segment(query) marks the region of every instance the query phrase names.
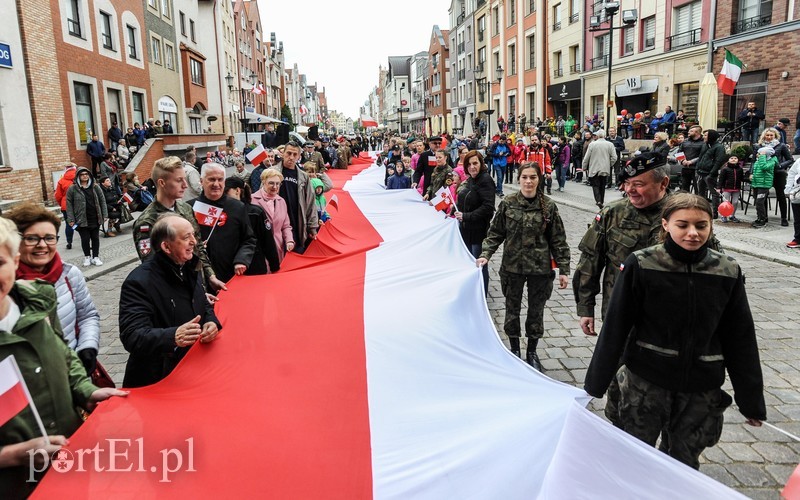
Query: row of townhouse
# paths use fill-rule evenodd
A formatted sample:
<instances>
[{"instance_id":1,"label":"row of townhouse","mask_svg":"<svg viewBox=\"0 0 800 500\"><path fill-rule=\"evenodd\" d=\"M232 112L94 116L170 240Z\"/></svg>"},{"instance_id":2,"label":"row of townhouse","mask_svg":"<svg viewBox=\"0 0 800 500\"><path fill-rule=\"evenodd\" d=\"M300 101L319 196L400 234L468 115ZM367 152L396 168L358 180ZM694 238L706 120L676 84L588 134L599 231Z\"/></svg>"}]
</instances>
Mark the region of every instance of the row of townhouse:
<instances>
[{"instance_id":1,"label":"row of townhouse","mask_svg":"<svg viewBox=\"0 0 800 500\"><path fill-rule=\"evenodd\" d=\"M719 118L733 120L748 101L755 101L772 125L781 117L792 118L791 134L796 126L794 119L800 107L800 92L797 48L800 41L800 0L587 0L451 0L449 31L434 26L428 50L403 58L389 58L389 71L381 73L378 88L384 93L370 110L386 128L401 130L398 109L411 108L402 130L432 133L449 132L466 135L477 132L482 121L491 132L498 118L532 119L573 115L579 122L588 115L618 114L622 109L657 112L668 106L696 118L700 82L706 73L719 74L728 49L746 64L733 96L719 95ZM625 10L629 23L622 21ZM610 7L617 13L609 17Z\"/></svg>"},{"instance_id":2,"label":"row of townhouse","mask_svg":"<svg viewBox=\"0 0 800 500\"><path fill-rule=\"evenodd\" d=\"M151 120L170 121L178 144L214 145L239 132L260 130L269 121L281 118L283 106L304 107L322 115L321 101L315 87L302 85L302 98L288 95L283 43L265 29L257 0L22 0L0 4L0 193L0 200L24 200L52 201L53 186L67 163L87 164L86 146L94 132L108 145L107 132L115 121L122 130ZM297 74L296 64L290 74Z\"/></svg>"}]
</instances>

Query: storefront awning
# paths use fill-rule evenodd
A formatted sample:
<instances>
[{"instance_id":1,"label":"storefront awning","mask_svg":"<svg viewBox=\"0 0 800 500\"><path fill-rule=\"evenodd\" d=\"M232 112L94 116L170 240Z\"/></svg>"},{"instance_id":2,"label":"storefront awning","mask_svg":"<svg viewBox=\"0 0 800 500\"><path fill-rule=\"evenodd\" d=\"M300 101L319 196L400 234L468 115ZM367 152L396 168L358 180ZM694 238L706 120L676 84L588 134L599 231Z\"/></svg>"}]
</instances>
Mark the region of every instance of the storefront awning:
<instances>
[{"instance_id":1,"label":"storefront awning","mask_svg":"<svg viewBox=\"0 0 800 500\"><path fill-rule=\"evenodd\" d=\"M579 79L559 84L551 85L547 87L547 97L548 101L564 101L577 99L581 99L581 83Z\"/></svg>"},{"instance_id":2,"label":"storefront awning","mask_svg":"<svg viewBox=\"0 0 800 500\"><path fill-rule=\"evenodd\" d=\"M615 87L616 95L620 97L645 94L651 94L657 91L658 85L658 79L649 79L647 80L641 80L641 84L636 88L631 88L627 81L624 83Z\"/></svg>"},{"instance_id":3,"label":"storefront awning","mask_svg":"<svg viewBox=\"0 0 800 500\"><path fill-rule=\"evenodd\" d=\"M282 123L280 120L263 115L257 113L251 112L246 112L246 118L250 119L249 123L252 124L278 123Z\"/></svg>"}]
</instances>

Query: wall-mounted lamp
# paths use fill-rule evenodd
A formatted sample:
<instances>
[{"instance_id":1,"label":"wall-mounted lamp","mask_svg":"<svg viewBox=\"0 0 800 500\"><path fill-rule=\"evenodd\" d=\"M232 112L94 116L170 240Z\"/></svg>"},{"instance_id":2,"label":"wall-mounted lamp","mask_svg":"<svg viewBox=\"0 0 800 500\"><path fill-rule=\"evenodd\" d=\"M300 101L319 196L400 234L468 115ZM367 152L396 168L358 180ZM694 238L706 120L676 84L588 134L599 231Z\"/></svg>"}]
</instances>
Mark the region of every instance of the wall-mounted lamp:
<instances>
[{"instance_id":1,"label":"wall-mounted lamp","mask_svg":"<svg viewBox=\"0 0 800 500\"><path fill-rule=\"evenodd\" d=\"M783 71L781 74L781 78L783 79L787 79L789 76L789 72L787 71Z\"/></svg>"}]
</instances>

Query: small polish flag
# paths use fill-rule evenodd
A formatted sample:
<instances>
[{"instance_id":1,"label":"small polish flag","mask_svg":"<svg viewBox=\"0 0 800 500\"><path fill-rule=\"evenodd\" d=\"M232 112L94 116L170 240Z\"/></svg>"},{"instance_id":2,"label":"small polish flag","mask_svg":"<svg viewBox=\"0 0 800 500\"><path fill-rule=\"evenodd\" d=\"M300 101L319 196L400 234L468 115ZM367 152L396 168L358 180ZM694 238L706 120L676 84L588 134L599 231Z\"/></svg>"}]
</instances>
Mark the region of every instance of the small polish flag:
<instances>
[{"instance_id":1,"label":"small polish flag","mask_svg":"<svg viewBox=\"0 0 800 500\"><path fill-rule=\"evenodd\" d=\"M434 207L438 211L448 211L452 207L453 203L452 197L450 191L445 187L441 187L436 193L434 197L431 201Z\"/></svg>"},{"instance_id":2,"label":"small polish flag","mask_svg":"<svg viewBox=\"0 0 800 500\"><path fill-rule=\"evenodd\" d=\"M130 194L126 192L127 193L123 194L122 199L125 203L129 204L133 202L133 198Z\"/></svg>"},{"instance_id":3,"label":"small polish flag","mask_svg":"<svg viewBox=\"0 0 800 500\"><path fill-rule=\"evenodd\" d=\"M332 206L338 210L339 207L338 196L334 194L330 199L328 203L329 206Z\"/></svg>"},{"instance_id":4,"label":"small polish flag","mask_svg":"<svg viewBox=\"0 0 800 500\"><path fill-rule=\"evenodd\" d=\"M26 387L18 370L13 354L5 359L0 364L0 427L7 422L28 406L29 402Z\"/></svg>"},{"instance_id":5,"label":"small polish flag","mask_svg":"<svg viewBox=\"0 0 800 500\"><path fill-rule=\"evenodd\" d=\"M254 94L261 95L267 94L263 85L264 84L257 84L259 85L254 85L251 90Z\"/></svg>"},{"instance_id":6,"label":"small polish flag","mask_svg":"<svg viewBox=\"0 0 800 500\"><path fill-rule=\"evenodd\" d=\"M302 115L304 116L309 113L309 111L307 107L303 104L302 103L299 109L300 115Z\"/></svg>"},{"instance_id":7,"label":"small polish flag","mask_svg":"<svg viewBox=\"0 0 800 500\"><path fill-rule=\"evenodd\" d=\"M256 166L263 162L267 160L267 153L263 146L260 144L246 155L246 156L250 163Z\"/></svg>"},{"instance_id":8,"label":"small polish flag","mask_svg":"<svg viewBox=\"0 0 800 500\"><path fill-rule=\"evenodd\" d=\"M377 127L378 125L377 121L373 118L370 116L363 114L361 116L361 123L363 127Z\"/></svg>"},{"instance_id":9,"label":"small polish flag","mask_svg":"<svg viewBox=\"0 0 800 500\"><path fill-rule=\"evenodd\" d=\"M197 220L198 224L213 228L218 222L224 211L217 207L199 201L195 201L193 208L196 220Z\"/></svg>"}]
</instances>

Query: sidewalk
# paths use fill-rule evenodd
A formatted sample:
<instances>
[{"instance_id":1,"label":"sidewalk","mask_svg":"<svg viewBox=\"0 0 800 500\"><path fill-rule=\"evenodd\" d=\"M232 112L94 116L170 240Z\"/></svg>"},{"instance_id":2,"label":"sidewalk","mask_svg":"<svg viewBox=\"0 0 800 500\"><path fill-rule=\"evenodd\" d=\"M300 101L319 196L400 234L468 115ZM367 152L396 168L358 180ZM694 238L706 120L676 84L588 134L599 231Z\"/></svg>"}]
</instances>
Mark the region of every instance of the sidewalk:
<instances>
[{"instance_id":1,"label":"sidewalk","mask_svg":"<svg viewBox=\"0 0 800 500\"><path fill-rule=\"evenodd\" d=\"M714 221L714 232L725 250L729 250L766 260L800 268L800 249L790 249L785 246L793 238L793 220L788 227L780 227L780 216L775 214L775 205L774 200L769 215L769 224L761 229L752 228L750 224L756 219L755 207L751 205L746 216L744 210L737 207L736 216L742 221L738 223ZM594 214L598 211L594 201L591 186L567 180L564 193L556 191L557 184L554 180L551 198L559 205L567 206ZM607 189L605 195L606 204L622 197L615 189ZM504 192L515 192L519 190L518 184L504 184ZM587 216L587 224L592 219Z\"/></svg>"},{"instance_id":2,"label":"sidewalk","mask_svg":"<svg viewBox=\"0 0 800 500\"><path fill-rule=\"evenodd\" d=\"M122 225L122 232L111 238L105 238L101 231L100 238L100 257L104 264L100 266L82 266L84 258L79 237L76 231L74 235L72 249L66 250L66 239L63 232L63 223L57 248L62 260L70 263L80 268L87 281L104 275L114 271L134 261L139 261L134 246L132 235L133 221ZM135 212L134 218L138 217L142 212Z\"/></svg>"}]
</instances>

